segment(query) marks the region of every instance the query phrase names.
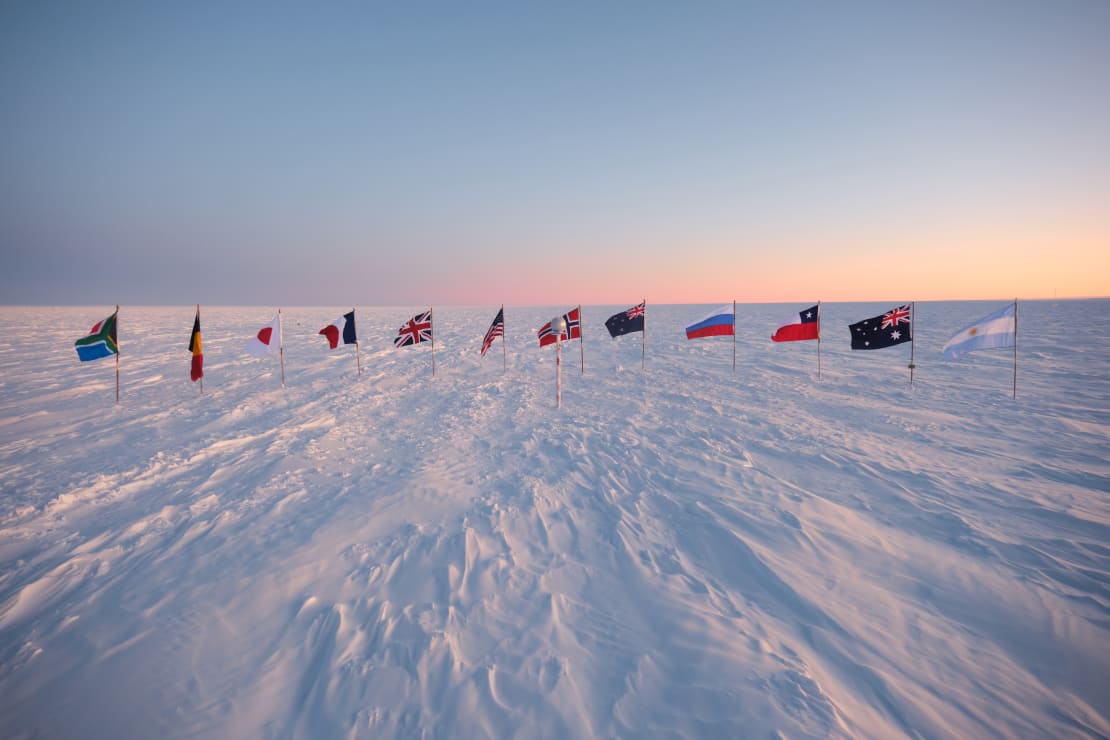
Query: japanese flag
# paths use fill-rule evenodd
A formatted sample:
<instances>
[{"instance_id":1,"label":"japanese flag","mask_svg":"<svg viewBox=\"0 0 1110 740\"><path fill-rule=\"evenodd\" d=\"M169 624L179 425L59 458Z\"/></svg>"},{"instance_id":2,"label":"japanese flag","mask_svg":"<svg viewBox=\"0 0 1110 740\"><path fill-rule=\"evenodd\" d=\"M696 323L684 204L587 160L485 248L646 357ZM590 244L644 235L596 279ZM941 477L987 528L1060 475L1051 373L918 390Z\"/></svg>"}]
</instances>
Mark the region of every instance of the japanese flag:
<instances>
[{"instance_id":1,"label":"japanese flag","mask_svg":"<svg viewBox=\"0 0 1110 740\"><path fill-rule=\"evenodd\" d=\"M259 330L256 336L251 338L245 345L246 352L255 357L263 357L279 349L282 342L280 312L269 323Z\"/></svg>"}]
</instances>

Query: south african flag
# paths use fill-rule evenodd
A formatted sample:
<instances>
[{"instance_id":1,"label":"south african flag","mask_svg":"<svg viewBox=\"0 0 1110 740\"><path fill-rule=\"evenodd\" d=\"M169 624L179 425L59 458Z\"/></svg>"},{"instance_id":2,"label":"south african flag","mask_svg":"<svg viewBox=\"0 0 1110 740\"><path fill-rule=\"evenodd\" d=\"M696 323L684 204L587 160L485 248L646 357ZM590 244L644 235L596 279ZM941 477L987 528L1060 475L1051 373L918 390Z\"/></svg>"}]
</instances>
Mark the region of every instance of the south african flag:
<instances>
[{"instance_id":1,"label":"south african flag","mask_svg":"<svg viewBox=\"0 0 1110 740\"><path fill-rule=\"evenodd\" d=\"M80 361L88 361L110 356L119 352L117 337L117 312L93 326L88 336L76 340L75 345Z\"/></svg>"}]
</instances>

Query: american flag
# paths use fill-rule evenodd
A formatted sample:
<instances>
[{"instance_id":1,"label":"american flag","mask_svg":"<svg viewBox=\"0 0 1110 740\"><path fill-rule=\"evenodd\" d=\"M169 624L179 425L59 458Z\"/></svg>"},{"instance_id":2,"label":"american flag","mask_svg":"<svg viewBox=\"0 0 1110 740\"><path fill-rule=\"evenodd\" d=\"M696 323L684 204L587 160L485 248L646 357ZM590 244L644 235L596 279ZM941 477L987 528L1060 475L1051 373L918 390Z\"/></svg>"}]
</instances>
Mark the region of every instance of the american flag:
<instances>
[{"instance_id":1,"label":"american flag","mask_svg":"<svg viewBox=\"0 0 1110 740\"><path fill-rule=\"evenodd\" d=\"M564 341L572 339L581 339L580 305L566 313L562 317L566 323L567 327L567 331L560 337L556 336L551 327L551 322L546 323L538 332L540 345L542 347L555 343L560 338Z\"/></svg>"},{"instance_id":2,"label":"american flag","mask_svg":"<svg viewBox=\"0 0 1110 740\"><path fill-rule=\"evenodd\" d=\"M484 356L496 338L504 336L504 310L502 306L485 335L481 350L481 355Z\"/></svg>"},{"instance_id":3,"label":"american flag","mask_svg":"<svg viewBox=\"0 0 1110 740\"><path fill-rule=\"evenodd\" d=\"M432 339L432 312L431 309L410 319L401 327L395 340L395 347L403 347Z\"/></svg>"}]
</instances>

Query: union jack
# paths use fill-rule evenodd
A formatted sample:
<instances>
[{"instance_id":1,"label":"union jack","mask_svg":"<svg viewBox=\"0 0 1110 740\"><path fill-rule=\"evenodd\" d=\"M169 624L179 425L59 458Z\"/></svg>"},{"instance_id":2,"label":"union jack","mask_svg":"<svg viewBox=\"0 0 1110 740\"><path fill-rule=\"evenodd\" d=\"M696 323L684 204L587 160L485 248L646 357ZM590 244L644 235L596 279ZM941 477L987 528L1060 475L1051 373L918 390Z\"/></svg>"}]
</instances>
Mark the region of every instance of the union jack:
<instances>
[{"instance_id":1,"label":"union jack","mask_svg":"<svg viewBox=\"0 0 1110 740\"><path fill-rule=\"evenodd\" d=\"M894 327L901 323L909 324L911 320L911 312L909 306L902 306L892 310L883 316L881 327L883 329Z\"/></svg>"},{"instance_id":2,"label":"union jack","mask_svg":"<svg viewBox=\"0 0 1110 740\"><path fill-rule=\"evenodd\" d=\"M504 310L502 306L484 337L480 355L484 356L496 338L504 336Z\"/></svg>"},{"instance_id":3,"label":"union jack","mask_svg":"<svg viewBox=\"0 0 1110 740\"><path fill-rule=\"evenodd\" d=\"M425 341L429 341L433 338L432 329L432 309L411 318L401 327L395 340L395 347L404 347Z\"/></svg>"}]
</instances>

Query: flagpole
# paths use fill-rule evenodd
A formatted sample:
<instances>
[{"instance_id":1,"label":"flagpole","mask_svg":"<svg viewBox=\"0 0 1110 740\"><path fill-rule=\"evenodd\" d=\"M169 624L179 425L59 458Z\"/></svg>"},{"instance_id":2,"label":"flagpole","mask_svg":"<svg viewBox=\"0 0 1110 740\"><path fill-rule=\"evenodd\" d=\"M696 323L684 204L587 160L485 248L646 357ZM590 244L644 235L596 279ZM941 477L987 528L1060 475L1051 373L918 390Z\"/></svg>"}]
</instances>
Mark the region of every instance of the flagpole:
<instances>
[{"instance_id":1,"label":"flagpole","mask_svg":"<svg viewBox=\"0 0 1110 740\"><path fill-rule=\"evenodd\" d=\"M821 302L819 301L817 305L818 309L817 321L818 323L817 351L818 367L818 380L821 380L821 339L820 335L821 321L821 313L820 308Z\"/></svg>"},{"instance_id":2,"label":"flagpole","mask_svg":"<svg viewBox=\"0 0 1110 740\"><path fill-rule=\"evenodd\" d=\"M646 297L643 301L644 308L643 319L642 342L642 371L646 370L645 369L646 343Z\"/></svg>"},{"instance_id":3,"label":"flagpole","mask_svg":"<svg viewBox=\"0 0 1110 740\"><path fill-rule=\"evenodd\" d=\"M200 395L203 395L203 372L199 379ZM197 320L199 325L199 317L200 309L199 304L197 304ZM202 341L202 355L203 353L203 339Z\"/></svg>"},{"instance_id":4,"label":"flagpole","mask_svg":"<svg viewBox=\"0 0 1110 740\"><path fill-rule=\"evenodd\" d=\"M120 345L118 319L119 306L117 303L115 315L116 349L116 397L115 404L119 405L120 383Z\"/></svg>"},{"instance_id":5,"label":"flagpole","mask_svg":"<svg viewBox=\"0 0 1110 740\"><path fill-rule=\"evenodd\" d=\"M1017 380L1017 346L1018 342L1017 337L1017 329L1018 315L1017 300L1015 297L1014 306L1014 340L1013 344L1014 348L1013 353L1013 393L1012 398L1016 400Z\"/></svg>"},{"instance_id":6,"label":"flagpole","mask_svg":"<svg viewBox=\"0 0 1110 740\"><path fill-rule=\"evenodd\" d=\"M429 320L431 331L431 342L432 364L432 376L434 379L435 373L435 364L434 323L434 307L430 307L429 312Z\"/></svg>"},{"instance_id":7,"label":"flagpole","mask_svg":"<svg viewBox=\"0 0 1110 740\"><path fill-rule=\"evenodd\" d=\"M357 322L356 325L356 337L355 341L356 349L356 360L357 374L359 378L361 375L361 366L360 359L359 344L357 336ZM355 309L353 306L352 311L352 316L354 315Z\"/></svg>"},{"instance_id":8,"label":"flagpole","mask_svg":"<svg viewBox=\"0 0 1110 740\"><path fill-rule=\"evenodd\" d=\"M736 364L736 302L734 299L733 304L733 371L735 374Z\"/></svg>"},{"instance_id":9,"label":"flagpole","mask_svg":"<svg viewBox=\"0 0 1110 740\"><path fill-rule=\"evenodd\" d=\"M915 302L911 302L910 330L911 332L911 355L908 367L910 371L910 381L911 387L913 382L913 377L915 366L914 359L915 337L914 327L915 321Z\"/></svg>"},{"instance_id":10,"label":"flagpole","mask_svg":"<svg viewBox=\"0 0 1110 740\"><path fill-rule=\"evenodd\" d=\"M584 336L581 304L578 304L580 338L581 372L584 375Z\"/></svg>"},{"instance_id":11,"label":"flagpole","mask_svg":"<svg viewBox=\"0 0 1110 740\"><path fill-rule=\"evenodd\" d=\"M279 328L279 356L281 372L281 380L282 388L285 389L284 357L283 348L283 331L281 313L281 309L280 306L278 310Z\"/></svg>"},{"instance_id":12,"label":"flagpole","mask_svg":"<svg viewBox=\"0 0 1110 740\"><path fill-rule=\"evenodd\" d=\"M503 373L507 371L507 363L506 334L504 318L504 303L501 307L502 325L502 335L503 357Z\"/></svg>"}]
</instances>

